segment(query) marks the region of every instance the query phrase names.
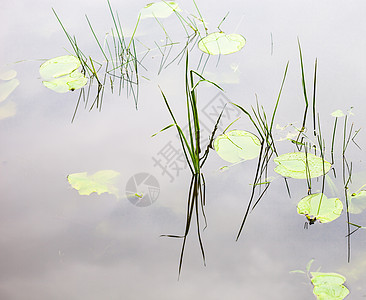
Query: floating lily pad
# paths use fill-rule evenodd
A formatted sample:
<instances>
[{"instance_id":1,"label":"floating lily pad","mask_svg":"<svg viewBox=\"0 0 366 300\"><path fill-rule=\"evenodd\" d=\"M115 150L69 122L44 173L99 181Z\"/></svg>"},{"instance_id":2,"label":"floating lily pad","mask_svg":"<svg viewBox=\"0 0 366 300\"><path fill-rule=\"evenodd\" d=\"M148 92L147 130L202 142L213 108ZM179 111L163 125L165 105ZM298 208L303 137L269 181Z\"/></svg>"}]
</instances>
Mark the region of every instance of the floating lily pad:
<instances>
[{"instance_id":1,"label":"floating lily pad","mask_svg":"<svg viewBox=\"0 0 366 300\"><path fill-rule=\"evenodd\" d=\"M14 116L16 113L16 103L12 101L7 101L6 103L0 106L0 120Z\"/></svg>"},{"instance_id":2,"label":"floating lily pad","mask_svg":"<svg viewBox=\"0 0 366 300\"><path fill-rule=\"evenodd\" d=\"M331 164L320 157L315 156L314 154L308 153L306 154L302 152L296 152L292 153L287 153L279 156L274 159L274 162L279 165L273 170L284 177L289 177L299 179L305 179L308 177L313 178L324 175L330 170ZM324 163L324 171L323 168L323 161Z\"/></svg>"},{"instance_id":3,"label":"floating lily pad","mask_svg":"<svg viewBox=\"0 0 366 300\"><path fill-rule=\"evenodd\" d=\"M4 101L16 88L19 84L20 83L18 79L14 78L13 79L0 83L0 102Z\"/></svg>"},{"instance_id":4,"label":"floating lily pad","mask_svg":"<svg viewBox=\"0 0 366 300\"><path fill-rule=\"evenodd\" d=\"M67 176L67 178L72 187L78 191L80 195L89 195L94 192L95 192L99 195L103 193L109 193L114 195L118 198L120 194L117 187L120 174L119 172L112 170L102 170L88 176L87 172L77 173L71 174Z\"/></svg>"},{"instance_id":5,"label":"floating lily pad","mask_svg":"<svg viewBox=\"0 0 366 300\"><path fill-rule=\"evenodd\" d=\"M54 58L47 61L41 65L39 70L40 74L45 81L42 83L47 87L57 92L62 93L75 90L81 88L87 84L87 78L81 73L78 70L81 64L78 58L74 56L70 55L65 55Z\"/></svg>"},{"instance_id":6,"label":"floating lily pad","mask_svg":"<svg viewBox=\"0 0 366 300\"><path fill-rule=\"evenodd\" d=\"M311 273L312 277L311 280L313 284L313 285L317 286L318 285L331 284L335 284L339 285L343 284L346 280L346 279L343 275L336 273L313 272L311 272Z\"/></svg>"},{"instance_id":7,"label":"floating lily pad","mask_svg":"<svg viewBox=\"0 0 366 300\"><path fill-rule=\"evenodd\" d=\"M150 18L166 18L170 16L174 11L181 11L181 10L176 2L172 1L163 1L159 2L151 3L145 6L140 12L140 17L141 19Z\"/></svg>"},{"instance_id":8,"label":"floating lily pad","mask_svg":"<svg viewBox=\"0 0 366 300\"><path fill-rule=\"evenodd\" d=\"M80 67L82 65L81 64L78 58L74 56L70 55L64 55L66 56L61 56L53 58L49 60L48 60L40 66L39 72L43 79L47 80L57 78L69 74Z\"/></svg>"},{"instance_id":9,"label":"floating lily pad","mask_svg":"<svg viewBox=\"0 0 366 300\"><path fill-rule=\"evenodd\" d=\"M11 69L12 70L1 71L0 74L0 79L3 80L10 80L16 77L17 73L16 71Z\"/></svg>"},{"instance_id":10,"label":"floating lily pad","mask_svg":"<svg viewBox=\"0 0 366 300\"><path fill-rule=\"evenodd\" d=\"M77 70L76 70L71 73L65 76L54 79L50 81L43 81L43 84L48 88L56 92L61 93L65 93L69 91L73 91L77 89L81 88L86 85L87 81L87 78L81 73Z\"/></svg>"},{"instance_id":11,"label":"floating lily pad","mask_svg":"<svg viewBox=\"0 0 366 300\"><path fill-rule=\"evenodd\" d=\"M236 163L244 160L248 160L256 158L259 154L261 145L259 139L253 134L245 131L239 130L233 130L229 132L221 135L216 138L214 142L214 146L215 150L220 157L226 161L232 163Z\"/></svg>"},{"instance_id":12,"label":"floating lily pad","mask_svg":"<svg viewBox=\"0 0 366 300\"><path fill-rule=\"evenodd\" d=\"M345 116L345 115L342 110L339 110L339 109L335 111L330 114L334 117L341 117Z\"/></svg>"},{"instance_id":13,"label":"floating lily pad","mask_svg":"<svg viewBox=\"0 0 366 300\"><path fill-rule=\"evenodd\" d=\"M357 193L352 193L354 194L349 195L349 203L348 210L349 212L354 214L358 214L365 210L366 208L366 191L364 190L362 190Z\"/></svg>"},{"instance_id":14,"label":"floating lily pad","mask_svg":"<svg viewBox=\"0 0 366 300\"><path fill-rule=\"evenodd\" d=\"M324 194L320 193L315 193L317 194L312 194L301 199L297 206L297 210L298 214L306 215L312 219L316 218L318 220L322 223L330 222L334 220L339 217L343 209L343 205L341 201L337 198L327 198ZM318 208L320 204L320 209Z\"/></svg>"},{"instance_id":15,"label":"floating lily pad","mask_svg":"<svg viewBox=\"0 0 366 300\"><path fill-rule=\"evenodd\" d=\"M201 39L198 44L199 49L204 52L211 55L228 54L234 53L241 50L244 46L246 42L245 38L241 35L237 34L230 34L226 35L225 33L221 32L214 32Z\"/></svg>"},{"instance_id":16,"label":"floating lily pad","mask_svg":"<svg viewBox=\"0 0 366 300\"><path fill-rule=\"evenodd\" d=\"M345 298L349 294L349 290L343 285L346 279L345 277L337 273L329 273L315 272L311 272L312 277L311 280L314 286L313 292L317 297L317 299L322 300L341 300Z\"/></svg>"},{"instance_id":17,"label":"floating lily pad","mask_svg":"<svg viewBox=\"0 0 366 300\"><path fill-rule=\"evenodd\" d=\"M318 300L341 300L343 299L350 293L348 289L343 285L321 285L319 286L315 286L313 290L314 295L316 295Z\"/></svg>"}]
</instances>

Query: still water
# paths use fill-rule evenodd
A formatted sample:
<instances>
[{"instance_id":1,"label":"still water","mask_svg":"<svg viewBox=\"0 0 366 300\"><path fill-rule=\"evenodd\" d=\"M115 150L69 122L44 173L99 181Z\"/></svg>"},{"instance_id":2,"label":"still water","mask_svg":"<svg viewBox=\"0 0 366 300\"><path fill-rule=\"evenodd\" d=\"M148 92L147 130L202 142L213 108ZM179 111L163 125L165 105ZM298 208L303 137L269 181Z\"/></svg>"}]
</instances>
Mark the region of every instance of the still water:
<instances>
[{"instance_id":1,"label":"still water","mask_svg":"<svg viewBox=\"0 0 366 300\"><path fill-rule=\"evenodd\" d=\"M351 236L351 261L347 262L347 222L345 212L336 220L327 224L315 224L304 230L305 217L297 214L295 205L308 193L305 180L289 179L291 198L282 179L275 180L248 219L240 238L235 241L250 195L257 162L252 160L236 165L223 172L218 170L227 164L212 150L203 170L206 180L206 213L208 225L202 234L207 263L204 267L194 224L188 239L181 274L177 281L181 240L159 236L163 234L184 234L187 195L190 181L190 171L181 159L180 143L174 128L150 137L172 122L158 86L162 89L182 126L186 125L184 78L184 62L175 62L158 74L161 54L153 42L164 43L165 33L154 19L141 20L135 36L140 42L138 49L143 52L142 42L152 49L142 63L137 111L132 95L113 93L106 87L101 111L79 108L75 120L71 123L79 91L58 94L43 86L38 69L45 60L67 54L72 50L51 8L55 10L69 32L77 37L79 45L87 55L103 60L84 15L88 16L101 40L113 25L106 1L36 1L3 2L0 12L1 69L15 69L20 84L2 104L11 101L16 104L16 115L0 120L1 147L0 152L0 223L0 262L1 270L0 299L36 299L223 299L315 299L310 281L305 275L289 271L304 269L310 260L314 259L311 271L336 272L345 276L350 300L366 297L366 240L363 228ZM327 148L330 144L334 120L330 114L338 108L345 112L354 106L349 124L354 122L355 130L362 128L355 140L361 149L366 148L364 127L366 64L365 1L259 1L236 1L214 2L199 0L197 4L210 32L217 31L217 24L230 12L220 29L228 33L241 33L248 41L239 53L209 59L204 74L224 88L224 93L207 84L199 87L199 111L206 140L214 125L220 106L231 101L249 109L258 100L270 115L276 101L286 63L290 63L275 122L282 127L290 123L301 128L304 105L297 37L301 41L307 84L311 96L314 61L318 59L317 88L317 107ZM101 170L114 170L121 173L117 183L120 199L108 193L81 195L67 181L68 174L84 172L91 174ZM129 32L133 32L139 10L148 3L137 1L111 1L112 8L117 10L123 27ZM364 153L351 141L347 154L348 162L353 161L354 186L356 190L366 183ZM255 130L245 115L228 105L219 128L219 134L240 115L232 129ZM325 192L344 201L340 159L343 123L340 119L336 144L337 186L341 194L336 196L326 185ZM185 41L180 23L172 16L161 21L174 42ZM151 198L152 204L142 207L128 200L128 193L145 192L150 186L155 188ZM155 179L142 191L133 187L142 172ZM295 146L286 140L276 144L280 153L295 151ZM187 0L178 2L184 12L197 14L193 2ZM190 68L196 68L200 56L197 49L191 51ZM366 227L365 213L351 218L353 222ZM314 192L321 190L321 181L313 180ZM276 176L270 163L268 176ZM275 131L276 138L280 139L284 132Z\"/></svg>"}]
</instances>

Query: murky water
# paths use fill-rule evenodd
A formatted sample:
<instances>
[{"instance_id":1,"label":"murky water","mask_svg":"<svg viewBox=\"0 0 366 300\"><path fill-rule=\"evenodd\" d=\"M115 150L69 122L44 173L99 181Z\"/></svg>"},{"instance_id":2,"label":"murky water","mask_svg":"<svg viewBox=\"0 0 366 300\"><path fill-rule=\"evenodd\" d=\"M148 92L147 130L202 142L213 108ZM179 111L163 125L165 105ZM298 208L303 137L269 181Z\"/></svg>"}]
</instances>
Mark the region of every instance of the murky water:
<instances>
[{"instance_id":1,"label":"murky water","mask_svg":"<svg viewBox=\"0 0 366 300\"><path fill-rule=\"evenodd\" d=\"M235 241L249 198L257 161L247 161L221 173L218 169L226 164L213 150L203 170L206 178L206 211L208 226L202 235L206 256L206 267L203 263L194 225L188 239L181 276L177 282L181 240L161 237L160 234L184 234L186 202L190 179L189 170L179 157L179 143L174 127L151 138L154 133L172 123L158 87L164 91L181 124L185 125L184 63L173 64L157 75L161 56L157 50L152 50L143 62L148 71L141 71L149 80L141 79L138 110L135 110L133 98L110 93L106 88L101 112L79 109L75 121L70 124L78 96L78 91L58 94L44 87L38 71L43 60L67 54L70 46L51 9L55 9L69 31L77 37L82 49L92 56L101 57L84 16L85 12L102 38L112 25L106 1L38 1L21 1L1 4L0 21L5 29L0 32L2 67L16 70L20 84L6 101L13 101L18 109L15 116L0 120L1 141L0 154L0 216L1 272L0 299L10 299L216 299L315 299L310 281L303 274L290 274L292 270L305 269L306 264L314 257L312 271L337 272L345 276L351 299L360 299L366 295L365 249L366 239L362 228L351 237L351 262L347 264L346 214L328 224L315 224L304 230L305 217L298 215L296 209L297 202L307 194L306 181L289 179L292 198L288 197L284 180L278 179L273 182L264 197L250 215L239 240ZM297 40L301 40L308 88L311 92L314 61L318 58L317 105L324 137L329 148L334 119L330 114L337 109L347 111L352 105L354 115L350 117L356 129L364 128L365 92L365 20L363 15L366 5L362 0L349 3L341 1L254 1L240 2L230 0L225 2L196 1L210 29L214 31L226 12L231 12L220 28L228 33L235 32L244 35L248 43L240 52L209 61L206 68L207 75L219 81L225 92L221 93L210 85L202 85L199 90L199 108L204 134L208 134L213 128L218 109L224 102L233 101L247 108L255 104L255 94L268 112L272 111L280 86L286 62L291 61L275 124L283 126L289 123L301 126L304 105ZM108 169L120 172L118 188L124 195L128 181L140 172L152 175L160 185L152 206L140 207L134 205L125 197L119 200L110 194L82 196L67 182L67 175L80 172L92 173ZM119 12L122 25L132 31L138 11L147 3L140 1L111 1L112 6ZM351 142L347 157L353 164L354 184L357 188L366 183L363 153ZM163 32L155 20L141 20L137 38L148 43L165 38ZM179 23L172 17L162 22L175 42L184 36ZM335 185L342 191L340 152L341 120L336 144L338 176ZM240 114L232 109L225 114L219 133ZM241 118L232 128L256 131L242 113ZM292 151L296 148L287 141L277 143L280 154ZM192 1L178 2L185 11L195 12ZM356 139L358 146L365 148L365 134L362 129ZM351 217L355 223L366 226L365 214ZM198 50L191 55L191 67L195 68L199 59ZM321 189L321 181L313 180L314 191ZM273 164L269 164L269 175L274 176ZM168 148L171 161L166 159Z\"/></svg>"}]
</instances>

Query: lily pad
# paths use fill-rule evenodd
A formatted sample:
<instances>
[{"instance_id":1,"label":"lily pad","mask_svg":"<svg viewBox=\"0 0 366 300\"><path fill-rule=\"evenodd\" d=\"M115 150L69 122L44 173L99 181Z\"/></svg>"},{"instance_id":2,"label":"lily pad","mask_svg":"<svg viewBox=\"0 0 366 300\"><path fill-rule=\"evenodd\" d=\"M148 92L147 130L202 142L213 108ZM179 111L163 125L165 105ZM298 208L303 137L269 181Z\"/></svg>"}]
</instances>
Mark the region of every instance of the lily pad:
<instances>
[{"instance_id":1,"label":"lily pad","mask_svg":"<svg viewBox=\"0 0 366 300\"><path fill-rule=\"evenodd\" d=\"M6 103L0 106L0 120L14 116L16 113L16 103L12 101L7 101Z\"/></svg>"},{"instance_id":2,"label":"lily pad","mask_svg":"<svg viewBox=\"0 0 366 300\"><path fill-rule=\"evenodd\" d=\"M357 193L352 193L354 194L349 195L349 202L348 211L351 213L355 214L359 214L366 209L366 191L364 190L362 190Z\"/></svg>"},{"instance_id":3,"label":"lily pad","mask_svg":"<svg viewBox=\"0 0 366 300\"><path fill-rule=\"evenodd\" d=\"M81 72L77 71L81 64L78 58L74 56L70 55L65 55L54 58L47 61L41 65L39 70L40 74L45 81L42 83L47 87L57 92L62 93L75 90L81 88L86 85L87 79Z\"/></svg>"},{"instance_id":4,"label":"lily pad","mask_svg":"<svg viewBox=\"0 0 366 300\"><path fill-rule=\"evenodd\" d=\"M204 52L211 55L228 54L234 53L241 50L244 46L246 42L245 38L241 35L237 34L229 34L227 36L224 32L214 32L201 39L198 44L199 49Z\"/></svg>"},{"instance_id":5,"label":"lily pad","mask_svg":"<svg viewBox=\"0 0 366 300\"><path fill-rule=\"evenodd\" d=\"M117 187L120 174L119 172L112 170L102 170L88 176L87 172L77 173L71 174L67 176L67 178L72 187L78 191L80 195L89 195L94 192L95 192L99 195L103 193L109 193L115 195L118 199L120 194Z\"/></svg>"},{"instance_id":6,"label":"lily pad","mask_svg":"<svg viewBox=\"0 0 366 300\"><path fill-rule=\"evenodd\" d=\"M320 157L313 155L315 154L308 153L306 154L302 152L296 152L292 153L287 153L279 156L274 159L274 162L279 165L273 170L284 177L289 177L299 179L305 179L308 177L313 178L321 176L326 174L331 168L331 164ZM323 161L324 163L324 171L323 168Z\"/></svg>"},{"instance_id":7,"label":"lily pad","mask_svg":"<svg viewBox=\"0 0 366 300\"><path fill-rule=\"evenodd\" d=\"M256 158L259 154L261 145L259 139L253 134L249 132L241 130L233 130L229 132L221 135L216 138L214 142L214 146L215 150L220 157L226 161L232 163L236 163L244 160L248 160Z\"/></svg>"},{"instance_id":8,"label":"lily pad","mask_svg":"<svg viewBox=\"0 0 366 300\"><path fill-rule=\"evenodd\" d=\"M348 289L344 285L340 285L328 284L330 285L325 285L315 286L313 290L314 295L316 295L318 300L341 300L343 299L350 293Z\"/></svg>"},{"instance_id":9,"label":"lily pad","mask_svg":"<svg viewBox=\"0 0 366 300\"><path fill-rule=\"evenodd\" d=\"M349 294L349 290L342 284L346 281L345 277L337 273L329 273L315 272L311 272L312 278L311 280L314 286L313 292L317 297L317 299L322 300L341 300L345 298Z\"/></svg>"},{"instance_id":10,"label":"lily pad","mask_svg":"<svg viewBox=\"0 0 366 300\"><path fill-rule=\"evenodd\" d=\"M73 91L77 89L81 88L86 85L87 81L88 81L86 77L81 73L77 70L76 70L71 73L65 76L54 79L50 81L43 81L43 84L48 88L56 92L61 93L65 93L69 91Z\"/></svg>"},{"instance_id":11,"label":"lily pad","mask_svg":"<svg viewBox=\"0 0 366 300\"><path fill-rule=\"evenodd\" d=\"M0 102L4 101L16 88L20 83L18 79L14 78L13 79L0 83Z\"/></svg>"},{"instance_id":12,"label":"lily pad","mask_svg":"<svg viewBox=\"0 0 366 300\"><path fill-rule=\"evenodd\" d=\"M64 55L66 56L61 56L53 58L49 60L48 60L40 66L39 72L43 79L47 80L57 78L69 74L80 67L82 65L81 64L78 58L74 56L70 55Z\"/></svg>"},{"instance_id":13,"label":"lily pad","mask_svg":"<svg viewBox=\"0 0 366 300\"><path fill-rule=\"evenodd\" d=\"M313 272L312 272L311 273L312 277L311 280L314 286L328 284L335 284L339 285L343 284L346 280L346 279L343 275L336 273Z\"/></svg>"},{"instance_id":14,"label":"lily pad","mask_svg":"<svg viewBox=\"0 0 366 300\"><path fill-rule=\"evenodd\" d=\"M181 10L176 2L172 1L162 1L160 2L150 3L140 10L140 17L141 19L150 18L166 18L170 16L174 11L181 11Z\"/></svg>"},{"instance_id":15,"label":"lily pad","mask_svg":"<svg viewBox=\"0 0 366 300\"><path fill-rule=\"evenodd\" d=\"M9 69L11 70L1 71L0 74L0 79L3 80L10 80L16 77L17 73L15 70Z\"/></svg>"},{"instance_id":16,"label":"lily pad","mask_svg":"<svg viewBox=\"0 0 366 300\"><path fill-rule=\"evenodd\" d=\"M327 198L324 194L320 193L315 193L317 194L312 194L301 199L297 206L297 210L298 214L306 215L312 219L318 220L322 223L330 222L334 220L339 217L343 209L343 205L341 201L337 198ZM320 209L318 208L320 204Z\"/></svg>"},{"instance_id":17,"label":"lily pad","mask_svg":"<svg viewBox=\"0 0 366 300\"><path fill-rule=\"evenodd\" d=\"M339 109L335 111L330 114L334 117L341 117L345 116L345 115L342 110Z\"/></svg>"}]
</instances>

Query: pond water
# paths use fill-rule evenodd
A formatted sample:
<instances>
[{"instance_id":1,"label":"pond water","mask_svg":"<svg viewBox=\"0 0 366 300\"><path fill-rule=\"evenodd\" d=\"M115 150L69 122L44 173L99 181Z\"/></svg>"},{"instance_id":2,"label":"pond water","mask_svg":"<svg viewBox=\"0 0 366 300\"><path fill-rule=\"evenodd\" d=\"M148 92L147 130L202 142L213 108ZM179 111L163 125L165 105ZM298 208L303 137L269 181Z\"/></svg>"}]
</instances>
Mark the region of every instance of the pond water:
<instances>
[{"instance_id":1,"label":"pond water","mask_svg":"<svg viewBox=\"0 0 366 300\"><path fill-rule=\"evenodd\" d=\"M101 41L113 25L106 1L36 1L3 2L0 17L3 29L0 33L2 70L15 70L20 84L1 104L16 103L16 114L0 120L1 145L0 152L0 221L1 299L188 299L315 299L311 282L304 274L289 272L304 269L310 260L314 259L310 271L335 272L346 277L345 285L350 291L349 300L366 298L366 241L364 228L351 235L351 257L348 263L347 224L345 208L339 218L326 224L317 223L304 230L305 217L297 214L296 203L309 192L306 180L288 179L291 199L282 178L274 180L254 210L250 213L240 237L236 238L247 207L257 166L257 160L248 160L220 172L221 167L229 165L212 150L203 169L205 177L207 227L201 234L207 260L204 266L194 221L187 241L181 273L177 281L182 240L159 236L163 234L184 235L187 199L191 174L181 155L176 129L172 128L150 137L172 122L159 88L163 91L180 124L186 126L185 61L176 61L158 73L163 49L155 46L166 43L164 31L155 19L141 19L135 36L137 53L142 56L147 46L151 49L140 67L138 110L133 95L127 96L127 86L118 96L118 88L112 94L107 84L103 97L102 108L89 110L94 94L90 98L86 109L80 107L71 123L80 90L59 94L45 87L39 74L39 66L48 59L71 53L72 49L51 8L55 10L69 33L75 35L83 52L100 62L104 60L85 18L86 13ZM357 191L366 181L364 152L358 148L365 149L365 109L366 53L364 1L232 1L218 2L196 0L210 33L218 30L216 25L230 12L219 28L225 32L243 34L247 43L240 52L209 58L204 74L223 88L223 92L208 83L198 86L198 106L203 138L206 143L223 103L234 102L248 109L258 100L270 117L278 95L287 61L289 66L274 125L286 126L290 123L301 129L304 109L298 39L301 43L309 101L312 101L314 62L318 59L316 106L326 147L325 159L330 161L330 147L335 117L330 114L338 109L346 113L353 106L352 115L348 114L348 129L361 130L347 148L347 161L352 163L352 192ZM82 172L95 173L101 170L114 170L120 174L115 185L120 197L107 193L82 195L68 183L67 175ZM338 191L325 184L324 193L345 202L342 174L343 117L339 117L335 142L335 166L337 177L330 170L329 175ZM111 1L127 34L133 32L139 10L148 3L137 1ZM240 117L230 128L257 132L246 115L228 103L216 135L220 134L231 122ZM182 26L175 16L159 20L175 44L168 61L174 58L186 41ZM295 151L297 146L287 140L275 142L279 154ZM201 55L196 45L189 55L191 69L196 69ZM193 1L178 2L186 15L197 14ZM351 222L366 227L365 212L351 216ZM140 207L128 199L139 200L135 193L150 196ZM312 192L322 191L322 177L313 180ZM309 110L307 134L312 138L312 116ZM280 176L273 171L275 165L272 160L268 165L268 176ZM288 132L276 129L273 136L278 140ZM138 182L154 178L143 186Z\"/></svg>"}]
</instances>

